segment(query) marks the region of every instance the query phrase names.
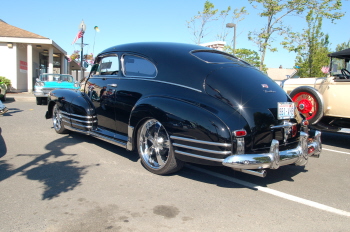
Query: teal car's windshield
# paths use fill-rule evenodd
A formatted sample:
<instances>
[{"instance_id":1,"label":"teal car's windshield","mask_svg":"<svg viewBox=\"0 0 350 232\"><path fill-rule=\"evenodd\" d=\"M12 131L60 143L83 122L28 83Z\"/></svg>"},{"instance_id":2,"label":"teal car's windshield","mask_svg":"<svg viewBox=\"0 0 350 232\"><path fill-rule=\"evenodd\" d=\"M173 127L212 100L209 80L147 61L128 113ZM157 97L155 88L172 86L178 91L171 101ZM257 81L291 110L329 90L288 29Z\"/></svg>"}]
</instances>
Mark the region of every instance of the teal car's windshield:
<instances>
[{"instance_id":1,"label":"teal car's windshield","mask_svg":"<svg viewBox=\"0 0 350 232\"><path fill-rule=\"evenodd\" d=\"M71 75L57 74L44 74L40 75L40 80L43 81L48 81L65 82L73 82L73 77Z\"/></svg>"}]
</instances>

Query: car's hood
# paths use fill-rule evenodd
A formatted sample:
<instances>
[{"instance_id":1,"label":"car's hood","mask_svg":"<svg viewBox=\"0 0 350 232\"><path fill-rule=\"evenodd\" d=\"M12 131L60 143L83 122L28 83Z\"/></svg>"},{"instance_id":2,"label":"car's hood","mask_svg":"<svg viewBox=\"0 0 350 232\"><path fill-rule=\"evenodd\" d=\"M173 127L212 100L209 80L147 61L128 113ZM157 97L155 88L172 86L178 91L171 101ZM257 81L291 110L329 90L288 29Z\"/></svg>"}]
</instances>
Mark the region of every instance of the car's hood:
<instances>
[{"instance_id":1,"label":"car's hood","mask_svg":"<svg viewBox=\"0 0 350 232\"><path fill-rule=\"evenodd\" d=\"M271 130L271 126L280 123L277 118L277 102L291 102L290 98L281 87L268 77L259 71L253 68L252 68L235 65L218 69L210 73L207 77L205 83L205 90L210 95L225 103L239 112L246 120L248 122L250 131L256 136L253 137L263 136ZM298 117L296 110L296 113L295 117ZM257 141L255 141L255 145L257 145Z\"/></svg>"},{"instance_id":2,"label":"car's hood","mask_svg":"<svg viewBox=\"0 0 350 232\"><path fill-rule=\"evenodd\" d=\"M46 81L45 83L44 81L44 86L42 87L47 88L75 88L74 85L74 83L70 82L54 82Z\"/></svg>"}]
</instances>

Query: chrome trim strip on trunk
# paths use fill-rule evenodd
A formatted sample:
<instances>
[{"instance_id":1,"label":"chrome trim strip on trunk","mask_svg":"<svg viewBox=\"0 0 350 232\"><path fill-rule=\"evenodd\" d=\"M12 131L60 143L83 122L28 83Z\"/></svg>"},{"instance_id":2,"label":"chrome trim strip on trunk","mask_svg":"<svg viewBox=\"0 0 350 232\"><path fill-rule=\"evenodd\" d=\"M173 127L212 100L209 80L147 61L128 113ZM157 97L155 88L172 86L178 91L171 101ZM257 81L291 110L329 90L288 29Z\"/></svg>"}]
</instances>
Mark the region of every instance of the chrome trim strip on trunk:
<instances>
[{"instance_id":1,"label":"chrome trim strip on trunk","mask_svg":"<svg viewBox=\"0 0 350 232\"><path fill-rule=\"evenodd\" d=\"M231 147L231 144L229 143L221 143L213 142L198 140L182 137L174 136L170 136L171 139L173 139L185 141L197 143L203 144L216 146Z\"/></svg>"},{"instance_id":2,"label":"chrome trim strip on trunk","mask_svg":"<svg viewBox=\"0 0 350 232\"><path fill-rule=\"evenodd\" d=\"M176 147L180 147L188 149L195 150L203 152L217 154L226 155L231 154L231 151L218 151L205 149L189 146L176 143L173 143L173 146Z\"/></svg>"},{"instance_id":3,"label":"chrome trim strip on trunk","mask_svg":"<svg viewBox=\"0 0 350 232\"><path fill-rule=\"evenodd\" d=\"M220 159L208 157L194 154L181 151L177 150L175 150L175 153L178 153L183 155L190 156L196 158L203 159L211 161L219 162L223 162L224 160L225 159Z\"/></svg>"}]
</instances>

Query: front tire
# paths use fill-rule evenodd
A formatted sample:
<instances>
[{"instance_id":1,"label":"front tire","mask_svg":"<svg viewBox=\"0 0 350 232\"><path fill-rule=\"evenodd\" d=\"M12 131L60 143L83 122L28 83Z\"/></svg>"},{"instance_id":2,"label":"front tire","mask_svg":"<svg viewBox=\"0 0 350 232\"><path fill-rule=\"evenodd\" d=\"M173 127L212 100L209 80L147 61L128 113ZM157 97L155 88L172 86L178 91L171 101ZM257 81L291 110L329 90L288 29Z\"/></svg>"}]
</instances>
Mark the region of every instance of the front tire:
<instances>
[{"instance_id":1,"label":"front tire","mask_svg":"<svg viewBox=\"0 0 350 232\"><path fill-rule=\"evenodd\" d=\"M62 115L57 105L57 103L53 108L52 116L53 126L54 130L55 128L56 133L61 134L65 134L69 132L67 129L66 130L62 124Z\"/></svg>"},{"instance_id":2,"label":"front tire","mask_svg":"<svg viewBox=\"0 0 350 232\"><path fill-rule=\"evenodd\" d=\"M316 90L313 88L304 86L293 90L290 94L290 96L295 103L298 110L309 122L311 124L315 124L323 117L324 105L323 107L322 95Z\"/></svg>"},{"instance_id":3,"label":"front tire","mask_svg":"<svg viewBox=\"0 0 350 232\"><path fill-rule=\"evenodd\" d=\"M36 104L38 105L42 105L42 98L40 97L36 97Z\"/></svg>"},{"instance_id":4,"label":"front tire","mask_svg":"<svg viewBox=\"0 0 350 232\"><path fill-rule=\"evenodd\" d=\"M179 170L184 166L184 162L176 159L169 135L164 127L160 122L155 119L150 119L145 122L142 125L138 130L137 135L137 147L140 158L142 163L146 169L155 174L163 175L175 172Z\"/></svg>"}]
</instances>

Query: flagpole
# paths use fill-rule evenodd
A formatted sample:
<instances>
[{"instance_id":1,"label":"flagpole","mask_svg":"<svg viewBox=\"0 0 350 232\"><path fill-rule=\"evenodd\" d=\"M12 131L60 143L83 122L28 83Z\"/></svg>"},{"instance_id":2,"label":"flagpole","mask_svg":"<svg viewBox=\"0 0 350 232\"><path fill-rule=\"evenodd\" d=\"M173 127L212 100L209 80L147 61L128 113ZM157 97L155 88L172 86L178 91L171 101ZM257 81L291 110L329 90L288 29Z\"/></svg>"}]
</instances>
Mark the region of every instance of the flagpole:
<instances>
[{"instance_id":1,"label":"flagpole","mask_svg":"<svg viewBox=\"0 0 350 232\"><path fill-rule=\"evenodd\" d=\"M82 73L84 73L83 62L83 40L84 34L83 32L81 39L81 58L80 56L81 60L81 65L80 63L81 67L81 77L80 81L81 80L84 78L84 74Z\"/></svg>"},{"instance_id":2,"label":"flagpole","mask_svg":"<svg viewBox=\"0 0 350 232\"><path fill-rule=\"evenodd\" d=\"M81 64L81 77L80 81L81 80L84 78L84 74L83 59L83 45L84 47L83 39L86 28L86 26L83 20L82 21L80 25L80 29L82 34L81 39L81 58L80 56L81 61L80 66Z\"/></svg>"}]
</instances>

